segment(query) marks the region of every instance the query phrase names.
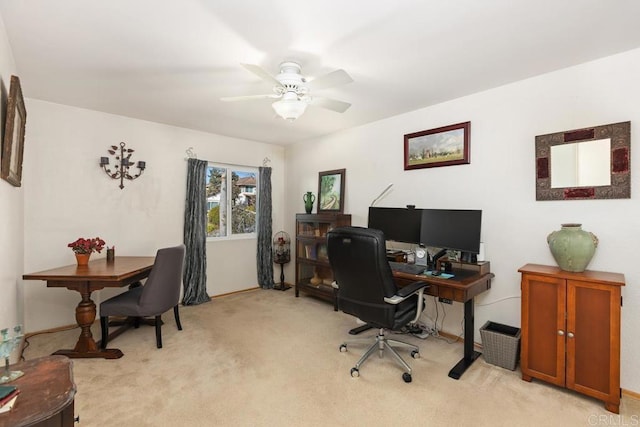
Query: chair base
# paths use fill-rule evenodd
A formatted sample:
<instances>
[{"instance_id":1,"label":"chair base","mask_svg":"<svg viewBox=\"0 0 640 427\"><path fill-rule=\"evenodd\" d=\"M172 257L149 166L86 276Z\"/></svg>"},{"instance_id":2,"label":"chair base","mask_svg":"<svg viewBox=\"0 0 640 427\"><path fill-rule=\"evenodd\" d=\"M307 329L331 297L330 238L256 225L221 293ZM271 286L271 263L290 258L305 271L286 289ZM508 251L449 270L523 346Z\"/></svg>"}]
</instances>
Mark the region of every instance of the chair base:
<instances>
[{"instance_id":1,"label":"chair base","mask_svg":"<svg viewBox=\"0 0 640 427\"><path fill-rule=\"evenodd\" d=\"M385 334L385 329L381 328L375 337L375 341L358 361L351 370L352 377L358 377L360 368L369 357L378 349L380 359L384 356L385 350L392 355L395 361L404 368L403 379L406 382L411 382L412 369L404 360L393 346L398 346L410 349L411 351L411 356L415 359L420 358L419 347L406 342L387 338ZM347 351L347 341L340 346L341 352ZM364 342L365 338L357 340ZM369 341L370 337L365 339Z\"/></svg>"},{"instance_id":2,"label":"chair base","mask_svg":"<svg viewBox=\"0 0 640 427\"><path fill-rule=\"evenodd\" d=\"M132 325L137 329L142 321L142 323L150 324L155 326L156 340L157 348L162 348L162 341L161 328L163 323L161 315L156 315L149 323L144 321L148 319L139 318L141 317L128 318L119 329L111 334L108 333L109 325L109 320L108 316L100 316L101 330L101 337L100 348L105 351L108 341L114 339ZM182 331L182 327L179 314L179 306L177 305L173 307L173 308L176 325L178 330Z\"/></svg>"}]
</instances>

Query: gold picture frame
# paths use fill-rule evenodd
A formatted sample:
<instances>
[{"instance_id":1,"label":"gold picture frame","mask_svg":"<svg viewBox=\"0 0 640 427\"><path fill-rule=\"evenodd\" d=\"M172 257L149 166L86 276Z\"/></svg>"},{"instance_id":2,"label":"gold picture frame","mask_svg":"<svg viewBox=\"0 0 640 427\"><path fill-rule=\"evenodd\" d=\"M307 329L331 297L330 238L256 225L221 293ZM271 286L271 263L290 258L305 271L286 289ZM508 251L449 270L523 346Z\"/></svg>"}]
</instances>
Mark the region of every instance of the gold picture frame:
<instances>
[{"instance_id":1,"label":"gold picture frame","mask_svg":"<svg viewBox=\"0 0 640 427\"><path fill-rule=\"evenodd\" d=\"M10 90L7 105L5 128L5 132L2 145L2 155L0 171L0 177L8 182L13 186L20 187L21 183L25 130L26 116L26 111L19 78L17 76L11 75Z\"/></svg>"}]
</instances>

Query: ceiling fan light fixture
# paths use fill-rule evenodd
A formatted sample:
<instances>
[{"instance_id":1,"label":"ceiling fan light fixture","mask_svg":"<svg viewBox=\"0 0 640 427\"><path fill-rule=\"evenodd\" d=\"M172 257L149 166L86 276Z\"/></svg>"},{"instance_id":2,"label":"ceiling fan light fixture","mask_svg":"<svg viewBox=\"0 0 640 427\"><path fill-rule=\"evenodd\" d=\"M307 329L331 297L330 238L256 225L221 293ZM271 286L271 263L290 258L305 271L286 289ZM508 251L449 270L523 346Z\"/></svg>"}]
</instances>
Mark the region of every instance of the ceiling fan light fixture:
<instances>
[{"instance_id":1,"label":"ceiling fan light fixture","mask_svg":"<svg viewBox=\"0 0 640 427\"><path fill-rule=\"evenodd\" d=\"M300 117L305 111L307 106L307 102L296 99L288 99L284 98L280 100L273 103L272 106L275 111L277 115L288 121L293 121Z\"/></svg>"},{"instance_id":2,"label":"ceiling fan light fixture","mask_svg":"<svg viewBox=\"0 0 640 427\"><path fill-rule=\"evenodd\" d=\"M228 97L221 98L222 101L240 101L271 98L281 98L272 103L272 107L278 116L288 121L293 122L303 114L309 104L327 109L339 113L343 113L350 107L349 103L326 98L311 96L312 91L331 88L354 81L344 70L340 69L316 78L309 82L301 72L301 65L291 61L287 61L280 64L280 71L278 75L273 76L258 65L241 64L248 70L272 86L273 93L269 94Z\"/></svg>"}]
</instances>

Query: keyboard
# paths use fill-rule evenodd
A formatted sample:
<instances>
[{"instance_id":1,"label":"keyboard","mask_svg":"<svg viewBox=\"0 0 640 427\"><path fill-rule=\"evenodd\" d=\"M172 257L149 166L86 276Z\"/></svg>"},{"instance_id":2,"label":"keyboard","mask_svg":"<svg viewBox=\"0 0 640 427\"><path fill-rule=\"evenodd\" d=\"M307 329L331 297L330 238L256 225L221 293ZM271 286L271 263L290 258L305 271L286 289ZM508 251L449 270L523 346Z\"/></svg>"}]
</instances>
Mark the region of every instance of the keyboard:
<instances>
[{"instance_id":1,"label":"keyboard","mask_svg":"<svg viewBox=\"0 0 640 427\"><path fill-rule=\"evenodd\" d=\"M389 261L389 264L392 270L409 274L415 275L419 275L423 273L426 269L426 267L421 265L404 263L400 262Z\"/></svg>"}]
</instances>

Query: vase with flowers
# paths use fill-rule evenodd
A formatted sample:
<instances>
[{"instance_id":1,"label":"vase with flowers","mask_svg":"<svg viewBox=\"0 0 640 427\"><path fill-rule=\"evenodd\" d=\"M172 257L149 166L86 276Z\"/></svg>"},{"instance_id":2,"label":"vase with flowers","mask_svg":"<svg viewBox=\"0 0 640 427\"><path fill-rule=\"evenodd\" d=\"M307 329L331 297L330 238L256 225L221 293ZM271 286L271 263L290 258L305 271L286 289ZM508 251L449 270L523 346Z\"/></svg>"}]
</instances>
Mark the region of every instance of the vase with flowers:
<instances>
[{"instance_id":1,"label":"vase with flowers","mask_svg":"<svg viewBox=\"0 0 640 427\"><path fill-rule=\"evenodd\" d=\"M75 254L78 266L84 266L88 265L90 255L94 252L100 253L103 248L105 244L105 241L98 237L93 238L79 238L75 241L68 244L68 248L69 246Z\"/></svg>"}]
</instances>

